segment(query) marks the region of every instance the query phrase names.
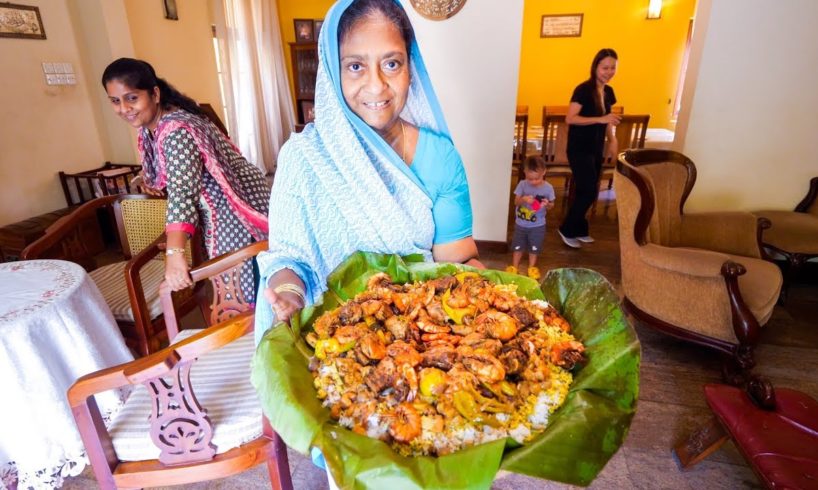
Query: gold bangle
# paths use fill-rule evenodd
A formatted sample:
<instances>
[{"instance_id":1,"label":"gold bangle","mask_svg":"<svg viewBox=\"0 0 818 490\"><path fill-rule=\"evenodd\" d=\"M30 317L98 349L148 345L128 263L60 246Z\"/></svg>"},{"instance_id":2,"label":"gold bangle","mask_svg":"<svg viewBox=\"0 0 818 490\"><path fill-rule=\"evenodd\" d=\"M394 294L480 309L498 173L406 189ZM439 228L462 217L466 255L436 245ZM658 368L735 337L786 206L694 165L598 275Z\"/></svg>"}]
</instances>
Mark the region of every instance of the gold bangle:
<instances>
[{"instance_id":1,"label":"gold bangle","mask_svg":"<svg viewBox=\"0 0 818 490\"><path fill-rule=\"evenodd\" d=\"M165 250L165 254L169 256L171 255L178 254L184 255L186 251L185 248L168 248Z\"/></svg>"},{"instance_id":2,"label":"gold bangle","mask_svg":"<svg viewBox=\"0 0 818 490\"><path fill-rule=\"evenodd\" d=\"M277 294L286 292L291 293L297 296L301 299L302 304L306 304L306 292L300 287L294 284L290 283L282 283L274 288L273 291Z\"/></svg>"}]
</instances>

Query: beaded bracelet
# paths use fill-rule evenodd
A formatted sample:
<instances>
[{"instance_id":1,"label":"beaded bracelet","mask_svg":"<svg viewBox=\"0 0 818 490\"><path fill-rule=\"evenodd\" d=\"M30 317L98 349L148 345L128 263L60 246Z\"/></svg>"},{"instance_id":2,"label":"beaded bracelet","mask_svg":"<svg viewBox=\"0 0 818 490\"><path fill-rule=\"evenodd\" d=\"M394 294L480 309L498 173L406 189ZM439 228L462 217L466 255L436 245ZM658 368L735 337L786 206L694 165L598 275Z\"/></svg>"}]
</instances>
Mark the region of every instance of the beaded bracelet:
<instances>
[{"instance_id":1,"label":"beaded bracelet","mask_svg":"<svg viewBox=\"0 0 818 490\"><path fill-rule=\"evenodd\" d=\"M302 304L306 304L306 300L305 298L306 294L304 290L300 287L294 284L288 283L282 283L274 288L272 291L278 294L285 292L291 293L297 296L301 299Z\"/></svg>"},{"instance_id":2,"label":"beaded bracelet","mask_svg":"<svg viewBox=\"0 0 818 490\"><path fill-rule=\"evenodd\" d=\"M179 254L184 255L186 251L184 248L168 248L165 250L165 254L171 256L169 255Z\"/></svg>"}]
</instances>

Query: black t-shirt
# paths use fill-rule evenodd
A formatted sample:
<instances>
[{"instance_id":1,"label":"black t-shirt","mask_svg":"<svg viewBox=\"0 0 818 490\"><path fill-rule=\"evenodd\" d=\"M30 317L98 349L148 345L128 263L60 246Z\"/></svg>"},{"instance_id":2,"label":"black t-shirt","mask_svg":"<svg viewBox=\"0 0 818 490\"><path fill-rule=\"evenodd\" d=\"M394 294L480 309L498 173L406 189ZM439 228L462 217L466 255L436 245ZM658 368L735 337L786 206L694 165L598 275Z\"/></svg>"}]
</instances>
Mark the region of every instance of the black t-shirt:
<instances>
[{"instance_id":1,"label":"black t-shirt","mask_svg":"<svg viewBox=\"0 0 818 490\"><path fill-rule=\"evenodd\" d=\"M581 126L569 124L567 150L569 152L577 152L602 154L604 147L606 124L593 124ZM612 87L605 85L604 90L604 112L600 112L600 108L594 100L595 81L585 81L576 87L571 98L571 102L576 102L582 106L579 115L585 117L598 117L610 113L612 105L617 102Z\"/></svg>"}]
</instances>

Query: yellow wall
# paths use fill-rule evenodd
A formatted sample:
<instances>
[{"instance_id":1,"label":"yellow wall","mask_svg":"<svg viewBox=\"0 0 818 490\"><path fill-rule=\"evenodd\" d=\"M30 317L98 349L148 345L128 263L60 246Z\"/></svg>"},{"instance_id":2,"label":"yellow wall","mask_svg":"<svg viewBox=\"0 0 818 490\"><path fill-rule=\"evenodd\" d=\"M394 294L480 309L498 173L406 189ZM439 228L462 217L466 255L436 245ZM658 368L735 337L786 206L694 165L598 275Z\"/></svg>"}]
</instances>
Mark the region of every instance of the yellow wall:
<instances>
[{"instance_id":1,"label":"yellow wall","mask_svg":"<svg viewBox=\"0 0 818 490\"><path fill-rule=\"evenodd\" d=\"M57 174L59 170L78 171L99 166L103 163L104 153L87 89L89 84L98 87L97 75L84 73L66 0L28 0L26 4L39 7L47 39L43 40L2 38L0 44L0 109L0 201L0 226L66 206ZM59 86L46 86L41 62L71 62L77 77L77 85Z\"/></svg>"},{"instance_id":2,"label":"yellow wall","mask_svg":"<svg viewBox=\"0 0 818 490\"><path fill-rule=\"evenodd\" d=\"M326 13L335 2L332 0L279 0L277 3L279 20L281 28L283 46L285 54L287 70L290 83L290 92L294 94L292 63L289 43L295 42L294 19L323 19Z\"/></svg>"},{"instance_id":3,"label":"yellow wall","mask_svg":"<svg viewBox=\"0 0 818 490\"><path fill-rule=\"evenodd\" d=\"M136 57L148 61L155 68L157 75L165 79L183 93L191 97L198 102L211 104L222 119L225 119L222 109L215 55L213 47L211 26L214 22L209 3L202 0L176 0L179 21L165 19L161 1L125 0L125 4Z\"/></svg>"},{"instance_id":4,"label":"yellow wall","mask_svg":"<svg viewBox=\"0 0 818 490\"><path fill-rule=\"evenodd\" d=\"M602 48L614 48L619 56L618 72L610 84L615 90L619 104L624 106L627 113L647 113L651 115L650 127L671 128L672 105L675 95L689 22L695 10L695 0L665 0L661 20L645 20L648 0L525 0L518 95L518 105L529 105L529 113L534 124L541 124L542 105L568 105L574 86L589 77L590 65L596 52ZM540 27L542 14L584 13L581 37L569 38L540 38Z\"/></svg>"}]
</instances>

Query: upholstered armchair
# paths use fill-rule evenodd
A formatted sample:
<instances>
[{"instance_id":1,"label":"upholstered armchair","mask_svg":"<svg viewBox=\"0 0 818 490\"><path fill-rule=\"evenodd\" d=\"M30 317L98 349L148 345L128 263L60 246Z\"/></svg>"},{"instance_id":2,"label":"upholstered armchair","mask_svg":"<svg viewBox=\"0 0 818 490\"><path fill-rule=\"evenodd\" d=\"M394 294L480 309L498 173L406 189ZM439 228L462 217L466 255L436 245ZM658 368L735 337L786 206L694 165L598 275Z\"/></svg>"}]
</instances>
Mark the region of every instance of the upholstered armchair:
<instances>
[{"instance_id":1,"label":"upholstered armchair","mask_svg":"<svg viewBox=\"0 0 818 490\"><path fill-rule=\"evenodd\" d=\"M818 177L813 177L810 181L809 189L806 195L793 211L783 210L766 210L754 212L755 215L769 220L772 226L763 232L762 239L762 244L765 249L772 254L783 256L786 261L784 290L782 292L782 297L786 295L787 287L797 275L804 263L813 258L818 257Z\"/></svg>"},{"instance_id":2,"label":"upholstered armchair","mask_svg":"<svg viewBox=\"0 0 818 490\"><path fill-rule=\"evenodd\" d=\"M667 334L721 351L727 355L723 373L727 382L742 384L754 363L753 350L763 326L770 317L782 284L782 275L776 266L762 259L758 239L759 227L770 224L746 212L684 213L684 204L696 181L696 168L691 160L678 152L650 149L628 150L620 154L614 178L619 220L622 279L625 306L638 320Z\"/></svg>"}]
</instances>

